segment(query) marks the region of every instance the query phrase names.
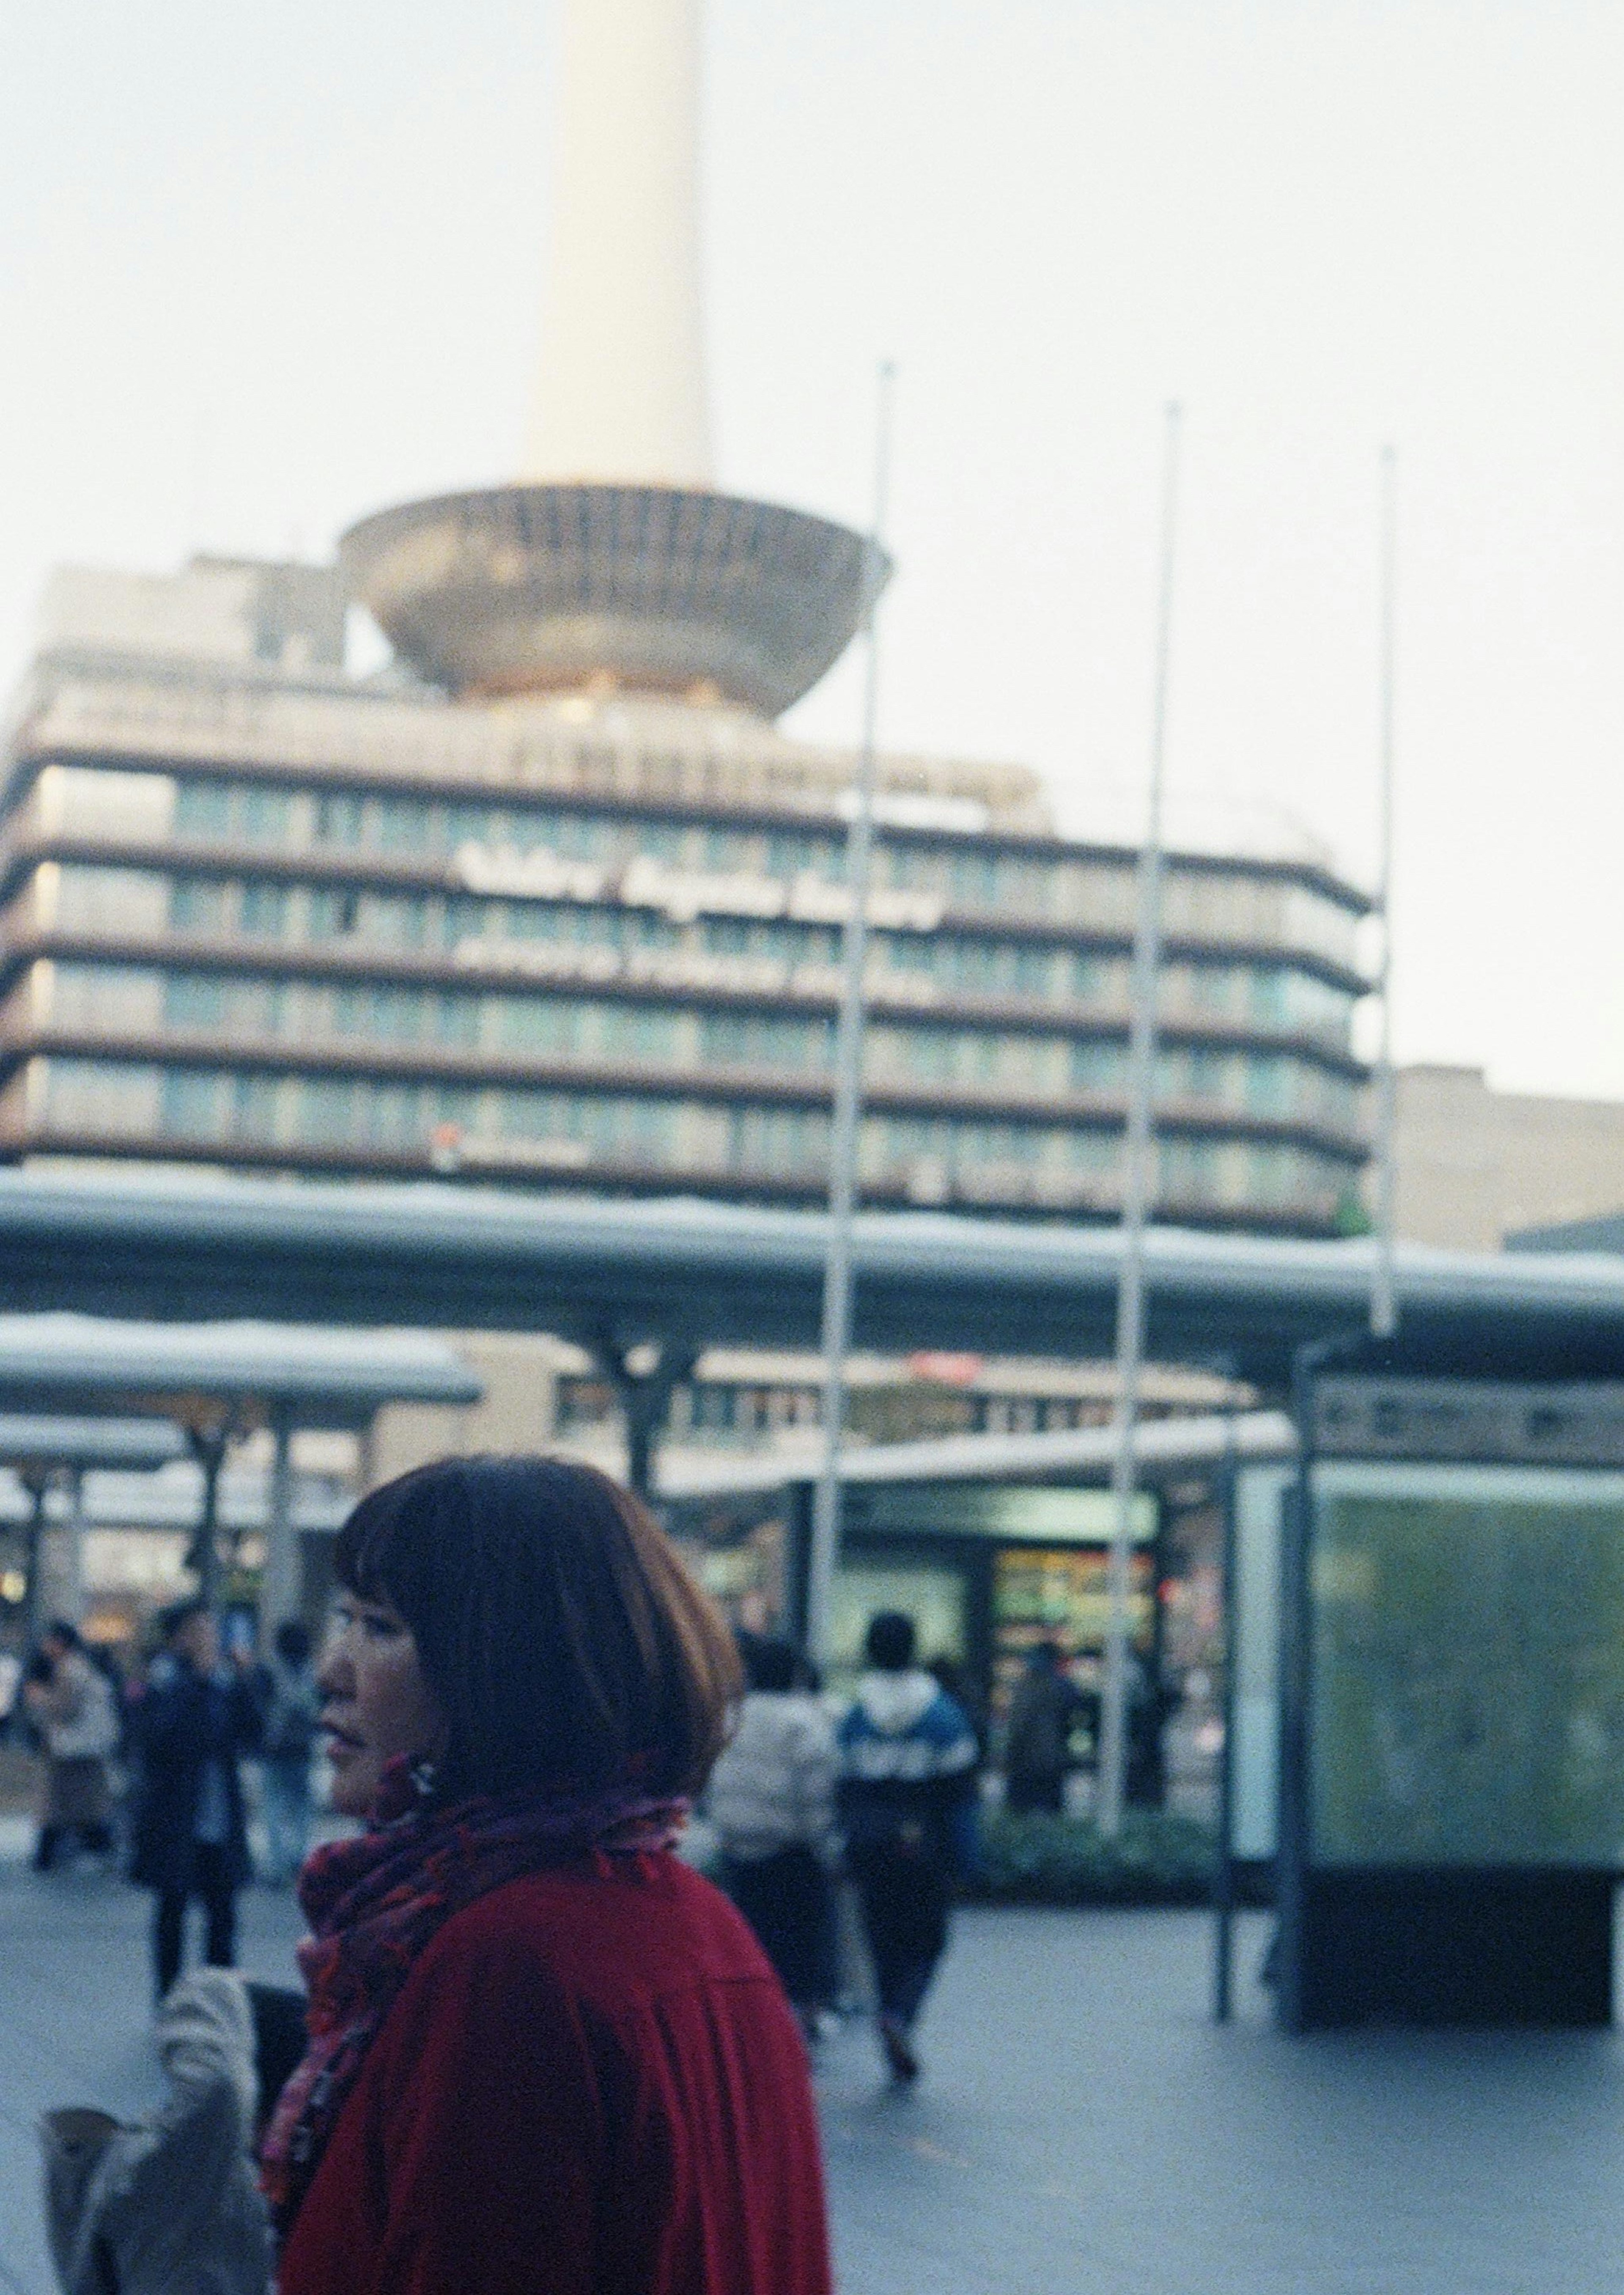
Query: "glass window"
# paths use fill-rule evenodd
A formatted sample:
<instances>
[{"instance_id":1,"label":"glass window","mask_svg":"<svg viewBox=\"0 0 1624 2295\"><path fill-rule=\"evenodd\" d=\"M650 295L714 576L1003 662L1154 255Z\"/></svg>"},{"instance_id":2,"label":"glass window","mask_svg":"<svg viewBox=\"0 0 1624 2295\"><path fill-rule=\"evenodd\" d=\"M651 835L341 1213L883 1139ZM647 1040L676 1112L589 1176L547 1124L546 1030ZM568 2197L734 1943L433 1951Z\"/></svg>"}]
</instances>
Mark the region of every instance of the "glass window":
<instances>
[{"instance_id":1,"label":"glass window","mask_svg":"<svg viewBox=\"0 0 1624 2295\"><path fill-rule=\"evenodd\" d=\"M224 984L219 977L205 974L182 973L169 975L165 984L164 1016L166 1025L176 1028L218 1029L225 1024L227 1001Z\"/></svg>"},{"instance_id":2,"label":"glass window","mask_svg":"<svg viewBox=\"0 0 1624 2295\"><path fill-rule=\"evenodd\" d=\"M315 835L318 842L352 847L363 843L364 826L364 798L354 794L325 794L318 797L315 814Z\"/></svg>"},{"instance_id":3,"label":"glass window","mask_svg":"<svg viewBox=\"0 0 1624 2295\"><path fill-rule=\"evenodd\" d=\"M178 876L172 883L170 900L170 923L173 929L181 933L212 934L224 930L225 909L224 886L216 879Z\"/></svg>"},{"instance_id":4,"label":"glass window","mask_svg":"<svg viewBox=\"0 0 1624 2295\"><path fill-rule=\"evenodd\" d=\"M243 933L269 937L281 937L285 928L288 896L286 888L280 884L249 881L243 886L241 895L241 923Z\"/></svg>"},{"instance_id":5,"label":"glass window","mask_svg":"<svg viewBox=\"0 0 1624 2295\"><path fill-rule=\"evenodd\" d=\"M266 1141L275 1137L279 1084L275 1078L260 1075L238 1075L231 1081L229 1123L233 1136Z\"/></svg>"},{"instance_id":6,"label":"glass window","mask_svg":"<svg viewBox=\"0 0 1624 2295\"><path fill-rule=\"evenodd\" d=\"M1248 1108L1257 1114L1281 1115L1290 1111L1293 1100L1293 1063L1281 1056L1252 1054L1245 1061L1245 1098Z\"/></svg>"},{"instance_id":7,"label":"glass window","mask_svg":"<svg viewBox=\"0 0 1624 2295\"><path fill-rule=\"evenodd\" d=\"M310 895L310 929L312 937L317 939L345 935L355 932L359 919L360 896L355 889L348 887L314 889Z\"/></svg>"},{"instance_id":8,"label":"glass window","mask_svg":"<svg viewBox=\"0 0 1624 2295\"><path fill-rule=\"evenodd\" d=\"M416 851L425 850L430 843L429 806L420 798L404 796L385 796L375 801L378 843L386 849Z\"/></svg>"},{"instance_id":9,"label":"glass window","mask_svg":"<svg viewBox=\"0 0 1624 2295\"><path fill-rule=\"evenodd\" d=\"M290 810L290 795L283 790L251 784L244 786L240 792L240 820L241 833L248 841L257 843L282 843L287 841Z\"/></svg>"},{"instance_id":10,"label":"glass window","mask_svg":"<svg viewBox=\"0 0 1624 2295\"><path fill-rule=\"evenodd\" d=\"M1047 996L1049 992L1054 960L1050 949L1022 944L1014 949L1013 984L1017 993L1037 997Z\"/></svg>"},{"instance_id":11,"label":"glass window","mask_svg":"<svg viewBox=\"0 0 1624 2295\"><path fill-rule=\"evenodd\" d=\"M177 1137L210 1139L217 1136L220 1127L220 1089L224 1079L214 1071L170 1068L164 1075L160 1101L159 1123L162 1131Z\"/></svg>"},{"instance_id":12,"label":"glass window","mask_svg":"<svg viewBox=\"0 0 1624 2295\"><path fill-rule=\"evenodd\" d=\"M478 1042L481 999L457 992L445 992L432 999L434 1033L438 1042L466 1048L473 1047ZM394 992L404 998L408 993L414 1007L412 1034L423 1033L423 998L415 992Z\"/></svg>"},{"instance_id":13,"label":"glass window","mask_svg":"<svg viewBox=\"0 0 1624 2295\"><path fill-rule=\"evenodd\" d=\"M1126 1069L1126 1048L1114 1040L1085 1040L1071 1045L1070 1066L1072 1089L1087 1091L1112 1090L1122 1087Z\"/></svg>"},{"instance_id":14,"label":"glass window","mask_svg":"<svg viewBox=\"0 0 1624 2295\"><path fill-rule=\"evenodd\" d=\"M1278 967L1255 967L1248 976L1248 1005L1251 1017L1261 1023L1277 1026L1285 1025L1288 1013L1289 976Z\"/></svg>"},{"instance_id":15,"label":"glass window","mask_svg":"<svg viewBox=\"0 0 1624 2295\"><path fill-rule=\"evenodd\" d=\"M339 1078L305 1079L301 1094L301 1131L305 1138L315 1144L336 1144L349 1140L355 1128L356 1086L351 1080Z\"/></svg>"},{"instance_id":16,"label":"glass window","mask_svg":"<svg viewBox=\"0 0 1624 2295\"><path fill-rule=\"evenodd\" d=\"M176 837L204 840L224 840L231 835L233 788L230 783L214 780L184 779L177 783L174 819Z\"/></svg>"}]
</instances>

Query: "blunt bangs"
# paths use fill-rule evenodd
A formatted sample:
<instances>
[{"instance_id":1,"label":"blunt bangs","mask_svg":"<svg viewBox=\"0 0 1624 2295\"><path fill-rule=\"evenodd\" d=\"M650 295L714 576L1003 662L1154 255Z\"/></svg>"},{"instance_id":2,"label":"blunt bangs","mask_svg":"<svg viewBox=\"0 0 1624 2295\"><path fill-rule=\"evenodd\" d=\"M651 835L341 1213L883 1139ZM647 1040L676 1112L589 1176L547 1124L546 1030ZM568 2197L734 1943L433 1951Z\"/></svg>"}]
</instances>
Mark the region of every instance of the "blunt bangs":
<instances>
[{"instance_id":1,"label":"blunt bangs","mask_svg":"<svg viewBox=\"0 0 1624 2295\"><path fill-rule=\"evenodd\" d=\"M481 1457L423 1466L371 1493L354 1509L336 1541L335 1574L359 1598L388 1601L411 1627L426 1678L448 1722L448 1748L437 1786L445 1798L534 1789L594 1789L639 1778L654 1793L696 1793L720 1751L741 1681L737 1651L726 1624L644 1506L607 1476L588 1466L538 1457Z\"/></svg>"}]
</instances>

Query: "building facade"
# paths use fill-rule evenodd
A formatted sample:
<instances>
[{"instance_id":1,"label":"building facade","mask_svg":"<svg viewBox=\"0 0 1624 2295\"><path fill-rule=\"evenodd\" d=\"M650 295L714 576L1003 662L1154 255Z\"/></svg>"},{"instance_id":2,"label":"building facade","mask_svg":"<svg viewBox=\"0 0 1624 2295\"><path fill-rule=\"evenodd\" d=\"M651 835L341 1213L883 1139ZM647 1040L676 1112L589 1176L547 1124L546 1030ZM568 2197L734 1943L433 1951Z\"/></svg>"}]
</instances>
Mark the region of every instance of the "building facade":
<instances>
[{"instance_id":1,"label":"building facade","mask_svg":"<svg viewBox=\"0 0 1624 2295\"><path fill-rule=\"evenodd\" d=\"M332 569L200 560L177 577L58 576L13 719L0 828L0 1151L323 1172L460 1174L511 1184L816 1202L824 1193L852 758L791 740L760 715L708 696L581 690L455 699L399 672L367 681L344 669L344 597ZM861 1182L868 1201L1104 1219L1118 1209L1136 854L1057 837L1028 773L893 758L885 765L873 891ZM1347 1216L1365 1157L1363 1070L1351 1046L1360 894L1313 862L1178 853L1168 862L1159 1088L1160 1217L1321 1234Z\"/></svg>"},{"instance_id":2,"label":"building facade","mask_svg":"<svg viewBox=\"0 0 1624 2295\"><path fill-rule=\"evenodd\" d=\"M1624 1103L1497 1091L1479 1067L1418 1065L1400 1070L1396 1078L1395 1120L1396 1225L1404 1239L1454 1248L1497 1250L1514 1233L1590 1220L1624 1209Z\"/></svg>"}]
</instances>

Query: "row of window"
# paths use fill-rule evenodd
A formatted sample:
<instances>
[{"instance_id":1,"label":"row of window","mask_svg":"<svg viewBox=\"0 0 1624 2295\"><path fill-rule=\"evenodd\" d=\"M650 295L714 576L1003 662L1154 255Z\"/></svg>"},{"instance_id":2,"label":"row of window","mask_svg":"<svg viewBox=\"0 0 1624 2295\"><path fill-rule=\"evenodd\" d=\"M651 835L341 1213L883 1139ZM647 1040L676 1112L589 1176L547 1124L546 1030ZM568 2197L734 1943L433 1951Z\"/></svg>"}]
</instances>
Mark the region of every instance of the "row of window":
<instances>
[{"instance_id":1,"label":"row of window","mask_svg":"<svg viewBox=\"0 0 1624 2295\"><path fill-rule=\"evenodd\" d=\"M568 972L575 950L595 977L641 971L683 985L685 966L713 966L718 984L788 989L799 976L831 976L840 960L840 934L828 926L709 916L681 925L654 912L599 905L375 891L69 865L60 868L54 919L65 932L127 935L150 932L214 939L236 937L302 946L343 945ZM943 1000L999 999L1078 1005L1114 1015L1125 1009L1129 978L1126 960L971 935L874 932L868 975L877 991L911 995L922 982ZM1351 1039L1352 999L1287 965L1178 961L1163 968L1160 1004L1163 1018L1214 1021L1305 1035L1344 1051Z\"/></svg>"},{"instance_id":2,"label":"row of window","mask_svg":"<svg viewBox=\"0 0 1624 2295\"><path fill-rule=\"evenodd\" d=\"M698 875L840 881L845 874L845 832L642 819L508 801L469 801L420 793L324 792L226 778L193 779L63 766L50 768L53 813L64 827L99 834L152 834L167 810L168 831L181 843L245 842L267 849L319 849L445 861L467 845L519 858L543 854L614 870L641 858ZM1122 930L1131 926L1136 897L1132 854L1114 860L1001 850L984 838L922 841L892 827L880 827L874 851L875 882L969 909L1000 910L1089 929ZM1309 886L1245 869L1196 869L1171 865L1163 886L1166 928L1230 938L1276 940L1351 962L1358 919L1345 906Z\"/></svg>"},{"instance_id":3,"label":"row of window","mask_svg":"<svg viewBox=\"0 0 1624 2295\"><path fill-rule=\"evenodd\" d=\"M820 1110L724 1107L701 1101L521 1088L440 1086L59 1058L36 1063L29 1104L49 1133L143 1145L160 1154L166 1142L396 1153L475 1169L630 1171L687 1180L822 1186L827 1172L828 1119ZM1120 1157L1120 1138L1108 1131L1041 1124L869 1115L863 1122L860 1159L864 1182L926 1201L1089 1202L1107 1198ZM1180 1207L1272 1211L1328 1221L1349 1183L1346 1164L1292 1146L1163 1139L1160 1194Z\"/></svg>"},{"instance_id":4,"label":"row of window","mask_svg":"<svg viewBox=\"0 0 1624 2295\"><path fill-rule=\"evenodd\" d=\"M706 1379L685 1383L673 1394L668 1429L676 1440L689 1434L756 1439L794 1429L816 1429L822 1421L822 1393L818 1386ZM1059 1432L1104 1423L1109 1406L1080 1396L988 1394L941 1388L922 1398L915 1389L903 1390L909 1402L925 1401L932 1433ZM561 1433L580 1433L619 1424L620 1402L607 1381L572 1374L558 1380L555 1423ZM860 1422L869 1390L853 1395L853 1417Z\"/></svg>"},{"instance_id":5,"label":"row of window","mask_svg":"<svg viewBox=\"0 0 1624 2295\"><path fill-rule=\"evenodd\" d=\"M831 1016L766 1011L727 1012L548 992L445 991L402 984L318 982L64 962L53 969L49 1017L61 1027L119 1036L202 1033L245 1041L408 1046L690 1070L739 1070L811 1077L828 1074L833 1064L835 1025ZM865 1070L871 1081L1045 1098L1122 1092L1126 1083L1126 1049L1121 1040L874 1020L866 1033ZM1343 1075L1289 1053L1165 1045L1158 1056L1158 1096L1164 1104L1191 1104L1269 1118L1325 1121L1352 1131L1359 1117L1357 1087Z\"/></svg>"}]
</instances>

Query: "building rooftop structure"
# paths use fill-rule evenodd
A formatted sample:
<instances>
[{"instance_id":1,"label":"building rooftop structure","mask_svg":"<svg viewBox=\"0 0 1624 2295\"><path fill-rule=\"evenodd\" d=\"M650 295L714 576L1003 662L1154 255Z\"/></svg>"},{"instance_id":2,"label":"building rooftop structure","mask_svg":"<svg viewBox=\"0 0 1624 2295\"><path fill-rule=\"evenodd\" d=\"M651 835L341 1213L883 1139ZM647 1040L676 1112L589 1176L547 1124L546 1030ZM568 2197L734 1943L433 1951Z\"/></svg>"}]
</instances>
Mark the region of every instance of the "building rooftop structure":
<instances>
[{"instance_id":1,"label":"building rooftop structure","mask_svg":"<svg viewBox=\"0 0 1624 2295\"><path fill-rule=\"evenodd\" d=\"M1522 1235L1538 1250L1547 1231L1557 1248L1593 1247L1577 1239L1589 1221L1617 1213L1624 1201L1624 1102L1498 1090L1478 1066L1419 1064L1401 1068L1396 1076L1395 1138L1398 1232L1410 1239L1449 1246L1492 1250Z\"/></svg>"}]
</instances>

